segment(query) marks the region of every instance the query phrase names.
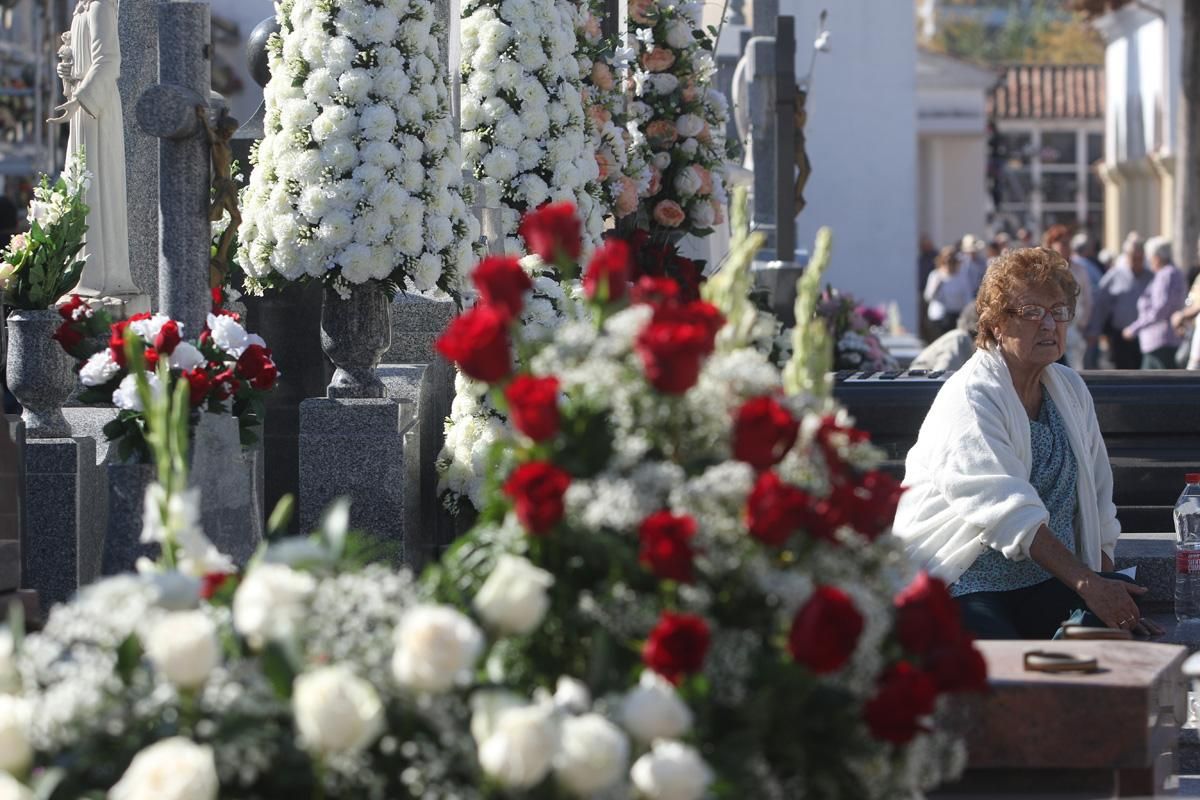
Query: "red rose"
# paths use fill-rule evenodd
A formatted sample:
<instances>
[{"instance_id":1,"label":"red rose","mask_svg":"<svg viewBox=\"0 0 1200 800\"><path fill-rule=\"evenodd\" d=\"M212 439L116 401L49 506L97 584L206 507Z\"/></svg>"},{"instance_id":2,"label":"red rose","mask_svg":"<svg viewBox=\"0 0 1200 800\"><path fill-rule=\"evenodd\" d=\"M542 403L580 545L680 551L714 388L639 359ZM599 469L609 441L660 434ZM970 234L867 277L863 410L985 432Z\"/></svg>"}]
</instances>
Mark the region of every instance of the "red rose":
<instances>
[{"instance_id":1,"label":"red rose","mask_svg":"<svg viewBox=\"0 0 1200 800\"><path fill-rule=\"evenodd\" d=\"M676 255L673 265L673 270L675 274L675 279L679 286L681 301L690 302L700 299L700 287L703 277L700 267L695 261Z\"/></svg>"},{"instance_id":2,"label":"red rose","mask_svg":"<svg viewBox=\"0 0 1200 800\"><path fill-rule=\"evenodd\" d=\"M676 516L665 510L650 515L643 520L639 528L640 549L639 562L660 579L689 583L694 579L693 554L690 541L695 534L697 526L694 519L689 515Z\"/></svg>"},{"instance_id":3,"label":"red rose","mask_svg":"<svg viewBox=\"0 0 1200 800\"><path fill-rule=\"evenodd\" d=\"M146 348L144 352L144 358L145 370L148 372L153 372L156 370L160 355L156 348L151 346Z\"/></svg>"},{"instance_id":4,"label":"red rose","mask_svg":"<svg viewBox=\"0 0 1200 800\"><path fill-rule=\"evenodd\" d=\"M241 387L241 381L236 377L233 369L226 369L213 377L213 388L214 396L219 400L223 401L229 397L237 394Z\"/></svg>"},{"instance_id":5,"label":"red rose","mask_svg":"<svg viewBox=\"0 0 1200 800\"><path fill-rule=\"evenodd\" d=\"M799 430L799 421L772 397L763 396L747 400L736 413L733 431L733 449L735 458L747 463L761 471L769 468L780 461L796 441Z\"/></svg>"},{"instance_id":6,"label":"red rose","mask_svg":"<svg viewBox=\"0 0 1200 800\"><path fill-rule=\"evenodd\" d=\"M525 292L531 289L533 285L531 279L521 266L516 258L504 256L490 256L483 259L477 266L472 275L472 279L478 290L482 301L511 318L517 317L523 308Z\"/></svg>"},{"instance_id":7,"label":"red rose","mask_svg":"<svg viewBox=\"0 0 1200 800\"><path fill-rule=\"evenodd\" d=\"M562 261L576 262L582 251L581 224L574 205L569 200L544 205L538 209L526 214L519 225L519 234L525 241L529 251L536 254L549 264L558 264Z\"/></svg>"},{"instance_id":8,"label":"red rose","mask_svg":"<svg viewBox=\"0 0 1200 800\"><path fill-rule=\"evenodd\" d=\"M503 486L505 494L514 500L517 517L532 535L539 536L547 533L562 519L564 512L563 497L571 482L570 475L549 462L528 462L517 467Z\"/></svg>"},{"instance_id":9,"label":"red rose","mask_svg":"<svg viewBox=\"0 0 1200 800\"><path fill-rule=\"evenodd\" d=\"M643 661L648 667L674 683L678 683L684 676L697 672L701 669L710 643L710 633L708 625L703 618L693 614L665 611L643 647Z\"/></svg>"},{"instance_id":10,"label":"red rose","mask_svg":"<svg viewBox=\"0 0 1200 800\"><path fill-rule=\"evenodd\" d=\"M932 650L925 662L940 692L984 692L988 689L986 661L970 637L964 630L954 642Z\"/></svg>"},{"instance_id":11,"label":"red rose","mask_svg":"<svg viewBox=\"0 0 1200 800\"><path fill-rule=\"evenodd\" d=\"M678 284L667 278L644 276L634 286L631 299L635 303L643 303L657 306L672 303L677 299L679 291Z\"/></svg>"},{"instance_id":12,"label":"red rose","mask_svg":"<svg viewBox=\"0 0 1200 800\"><path fill-rule=\"evenodd\" d=\"M782 481L776 473L767 471L760 474L748 498L747 505L747 521L750 535L768 546L781 547L791 535L811 521L811 498L806 492Z\"/></svg>"},{"instance_id":13,"label":"red rose","mask_svg":"<svg viewBox=\"0 0 1200 800\"><path fill-rule=\"evenodd\" d=\"M202 367L193 370L181 373L189 385L189 399L192 407L198 407L206 400L209 393L213 388L214 384L213 378Z\"/></svg>"},{"instance_id":14,"label":"red rose","mask_svg":"<svg viewBox=\"0 0 1200 800\"><path fill-rule=\"evenodd\" d=\"M845 665L853 655L864 626L864 619L848 595L841 590L830 586L819 586L795 617L789 634L788 647L793 659L818 674L833 672Z\"/></svg>"},{"instance_id":15,"label":"red rose","mask_svg":"<svg viewBox=\"0 0 1200 800\"><path fill-rule=\"evenodd\" d=\"M226 573L212 572L214 573L207 573L202 577L201 582L200 596L206 600L211 599L227 581L231 576ZM220 290L214 289L214 293Z\"/></svg>"},{"instance_id":16,"label":"red rose","mask_svg":"<svg viewBox=\"0 0 1200 800\"><path fill-rule=\"evenodd\" d=\"M255 389L268 390L272 388L278 376L278 370L272 359L270 350L260 345L252 344L247 347L237 362L236 366L239 375L250 383Z\"/></svg>"},{"instance_id":17,"label":"red rose","mask_svg":"<svg viewBox=\"0 0 1200 800\"><path fill-rule=\"evenodd\" d=\"M650 322L638 335L635 348L642 361L647 379L657 390L668 394L682 394L692 387L698 378L703 361L713 350L716 335L723 323L720 312L708 303L699 301L680 306L658 306Z\"/></svg>"},{"instance_id":18,"label":"red rose","mask_svg":"<svg viewBox=\"0 0 1200 800\"><path fill-rule=\"evenodd\" d=\"M113 360L124 369L126 367L126 363L124 343L125 333L129 325L131 320L123 320L113 323L110 327L110 333L109 346Z\"/></svg>"},{"instance_id":19,"label":"red rose","mask_svg":"<svg viewBox=\"0 0 1200 800\"><path fill-rule=\"evenodd\" d=\"M218 316L221 312L223 307L224 301L223 291L221 287L213 287L210 293L211 295L212 313Z\"/></svg>"},{"instance_id":20,"label":"red rose","mask_svg":"<svg viewBox=\"0 0 1200 800\"><path fill-rule=\"evenodd\" d=\"M505 396L509 404L511 421L518 430L538 443L554 436L559 431L560 417L558 406L559 392L559 381L553 377L536 378L530 375L519 375L505 388Z\"/></svg>"},{"instance_id":21,"label":"red rose","mask_svg":"<svg viewBox=\"0 0 1200 800\"><path fill-rule=\"evenodd\" d=\"M846 448L868 442L870 437L867 432L851 427L841 427L833 415L828 415L823 418L816 434L815 439L823 455L835 481L842 480L848 476L850 468L843 460L841 451Z\"/></svg>"},{"instance_id":22,"label":"red rose","mask_svg":"<svg viewBox=\"0 0 1200 800\"><path fill-rule=\"evenodd\" d=\"M588 264L583 277L583 287L587 297L598 302L614 302L624 298L627 293L631 269L630 249L627 243L619 239L610 239L597 249Z\"/></svg>"},{"instance_id":23,"label":"red rose","mask_svg":"<svg viewBox=\"0 0 1200 800\"><path fill-rule=\"evenodd\" d=\"M895 596L893 603L896 611L895 628L897 639L906 650L916 656L925 656L936 647L955 640L961 633L959 609L943 581L922 571L911 584Z\"/></svg>"},{"instance_id":24,"label":"red rose","mask_svg":"<svg viewBox=\"0 0 1200 800\"><path fill-rule=\"evenodd\" d=\"M859 478L848 472L839 481L835 476L835 485L829 496L818 503L817 508L820 520L830 532L843 525L848 525L872 541L889 528L894 520L896 507L904 488L891 475L874 469Z\"/></svg>"},{"instance_id":25,"label":"red rose","mask_svg":"<svg viewBox=\"0 0 1200 800\"><path fill-rule=\"evenodd\" d=\"M78 329L78 325L69 319L60 324L51 338L59 342L62 348L70 355L73 349L83 341L85 337Z\"/></svg>"},{"instance_id":26,"label":"red rose","mask_svg":"<svg viewBox=\"0 0 1200 800\"><path fill-rule=\"evenodd\" d=\"M469 377L489 383L497 382L510 374L512 368L510 350L509 317L504 313L486 304L479 304L455 318L436 342L437 351L458 365L460 370Z\"/></svg>"},{"instance_id":27,"label":"red rose","mask_svg":"<svg viewBox=\"0 0 1200 800\"><path fill-rule=\"evenodd\" d=\"M177 322L173 320L169 320L162 325L153 343L155 348L161 353L165 355L170 355L181 340L180 330Z\"/></svg>"},{"instance_id":28,"label":"red rose","mask_svg":"<svg viewBox=\"0 0 1200 800\"><path fill-rule=\"evenodd\" d=\"M871 732L877 739L900 745L908 744L922 728L918 719L933 712L937 691L933 679L907 662L902 661L891 666L879 679L875 696L864 705L863 716Z\"/></svg>"},{"instance_id":29,"label":"red rose","mask_svg":"<svg viewBox=\"0 0 1200 800\"><path fill-rule=\"evenodd\" d=\"M63 319L69 321L75 321L76 311L82 309L86 312L89 307L86 301L81 297L77 295L70 295L67 301L56 308Z\"/></svg>"}]
</instances>

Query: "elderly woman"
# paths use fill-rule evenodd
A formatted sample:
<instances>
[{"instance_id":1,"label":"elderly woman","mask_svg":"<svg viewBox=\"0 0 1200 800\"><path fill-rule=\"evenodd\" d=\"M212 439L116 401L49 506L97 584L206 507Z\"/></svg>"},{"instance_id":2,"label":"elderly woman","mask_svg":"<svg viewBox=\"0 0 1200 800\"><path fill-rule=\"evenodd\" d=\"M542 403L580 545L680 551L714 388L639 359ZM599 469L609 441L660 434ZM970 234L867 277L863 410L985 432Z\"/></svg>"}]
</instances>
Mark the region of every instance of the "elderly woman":
<instances>
[{"instance_id":1,"label":"elderly woman","mask_svg":"<svg viewBox=\"0 0 1200 800\"><path fill-rule=\"evenodd\" d=\"M1165 237L1158 236L1150 239L1145 246L1152 276L1149 284L1137 299L1137 318L1123 329L1122 335L1127 340L1137 339L1142 355L1141 369L1176 369L1176 355L1181 339L1171 321L1172 315L1183 308L1186 292L1184 277L1179 269L1171 263L1172 242Z\"/></svg>"},{"instance_id":2,"label":"elderly woman","mask_svg":"<svg viewBox=\"0 0 1200 800\"><path fill-rule=\"evenodd\" d=\"M1050 638L1065 620L1154 634L1160 630L1141 616L1134 598L1146 590L1111 574L1114 547L1120 531L1112 498L1112 474L1088 389L1076 372L1060 364L1079 289L1066 260L1049 249L1031 248L1007 252L991 264L977 299L979 318L976 354L940 389L907 460L903 494L893 528L917 562L948 583L963 612L964 623L980 638Z\"/></svg>"}]
</instances>

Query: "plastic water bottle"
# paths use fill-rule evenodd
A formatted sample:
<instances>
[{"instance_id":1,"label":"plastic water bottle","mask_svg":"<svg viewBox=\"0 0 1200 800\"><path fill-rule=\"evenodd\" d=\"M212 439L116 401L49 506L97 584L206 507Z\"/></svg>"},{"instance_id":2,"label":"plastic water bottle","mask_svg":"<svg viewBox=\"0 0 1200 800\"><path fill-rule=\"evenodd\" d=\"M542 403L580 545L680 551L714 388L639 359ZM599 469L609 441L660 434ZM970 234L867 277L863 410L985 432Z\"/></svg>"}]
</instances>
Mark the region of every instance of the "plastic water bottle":
<instances>
[{"instance_id":1,"label":"plastic water bottle","mask_svg":"<svg viewBox=\"0 0 1200 800\"><path fill-rule=\"evenodd\" d=\"M1177 620L1181 622L1200 619L1200 473L1187 473L1186 478L1187 484L1174 507L1174 522L1177 539L1176 548L1176 569L1175 612Z\"/></svg>"}]
</instances>

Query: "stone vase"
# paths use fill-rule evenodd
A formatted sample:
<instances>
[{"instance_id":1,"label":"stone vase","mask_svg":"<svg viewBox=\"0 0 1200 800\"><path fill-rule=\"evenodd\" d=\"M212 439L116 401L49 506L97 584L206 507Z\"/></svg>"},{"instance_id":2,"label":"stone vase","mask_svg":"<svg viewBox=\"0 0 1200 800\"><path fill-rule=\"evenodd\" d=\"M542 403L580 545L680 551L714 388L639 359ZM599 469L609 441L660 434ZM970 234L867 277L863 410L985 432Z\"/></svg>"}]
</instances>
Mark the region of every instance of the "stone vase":
<instances>
[{"instance_id":1,"label":"stone vase","mask_svg":"<svg viewBox=\"0 0 1200 800\"><path fill-rule=\"evenodd\" d=\"M51 337L62 321L56 309L41 310L14 310L8 317L7 381L9 389L22 405L26 439L71 437L71 427L62 412L62 407L75 388L74 360Z\"/></svg>"},{"instance_id":2,"label":"stone vase","mask_svg":"<svg viewBox=\"0 0 1200 800\"><path fill-rule=\"evenodd\" d=\"M382 284L376 280L352 287L349 297L344 299L329 287L324 289L321 316L321 346L336 368L327 390L328 398L383 398L384 386L377 373L377 368L384 353L391 347L390 302Z\"/></svg>"}]
</instances>

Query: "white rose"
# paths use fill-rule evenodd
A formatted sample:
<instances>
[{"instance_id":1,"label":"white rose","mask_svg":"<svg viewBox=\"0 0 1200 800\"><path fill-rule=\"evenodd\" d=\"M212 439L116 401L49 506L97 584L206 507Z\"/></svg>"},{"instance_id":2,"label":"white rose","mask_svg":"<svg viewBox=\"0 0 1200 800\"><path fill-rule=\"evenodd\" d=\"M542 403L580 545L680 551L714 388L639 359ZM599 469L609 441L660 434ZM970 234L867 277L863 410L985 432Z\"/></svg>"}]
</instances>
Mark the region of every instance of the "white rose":
<instances>
[{"instance_id":1,"label":"white rose","mask_svg":"<svg viewBox=\"0 0 1200 800\"><path fill-rule=\"evenodd\" d=\"M17 779L5 772L0 772L0 800L34 800L35 797L29 789L20 783Z\"/></svg>"},{"instance_id":2,"label":"white rose","mask_svg":"<svg viewBox=\"0 0 1200 800\"><path fill-rule=\"evenodd\" d=\"M590 692L586 684L576 679L566 676L560 676L556 684L556 690L553 697L555 706L564 711L574 714L582 714L590 708L592 700Z\"/></svg>"},{"instance_id":3,"label":"white rose","mask_svg":"<svg viewBox=\"0 0 1200 800\"><path fill-rule=\"evenodd\" d=\"M121 372L121 366L112 358L111 349L106 348L101 351L90 356L83 366L80 371L80 382L87 387L101 386L109 382Z\"/></svg>"},{"instance_id":4,"label":"white rose","mask_svg":"<svg viewBox=\"0 0 1200 800\"><path fill-rule=\"evenodd\" d=\"M650 800L697 800L703 795L713 778L712 772L694 748L675 741L659 740L654 743L651 751L645 754L635 762L631 770L631 778L636 788Z\"/></svg>"},{"instance_id":5,"label":"white rose","mask_svg":"<svg viewBox=\"0 0 1200 800\"><path fill-rule=\"evenodd\" d=\"M144 411L140 396L137 391L137 376L129 373L120 383L112 396L112 401L115 406L123 410ZM146 377L152 397L158 397L162 390L157 374L147 372Z\"/></svg>"},{"instance_id":6,"label":"white rose","mask_svg":"<svg viewBox=\"0 0 1200 800\"><path fill-rule=\"evenodd\" d=\"M497 716L494 730L479 746L479 762L484 771L505 786L525 790L536 785L549 773L558 744L558 735L555 723L553 705L527 705L501 711Z\"/></svg>"},{"instance_id":7,"label":"white rose","mask_svg":"<svg viewBox=\"0 0 1200 800\"><path fill-rule=\"evenodd\" d=\"M295 680L292 703L298 729L307 749L318 756L356 752L370 745L382 733L385 724L384 709L377 693L370 683L354 674L346 665L333 665L302 674Z\"/></svg>"},{"instance_id":8,"label":"white rose","mask_svg":"<svg viewBox=\"0 0 1200 800\"><path fill-rule=\"evenodd\" d=\"M198 745L183 737L174 737L157 742L138 753L120 780L108 793L109 800L216 800L220 788L213 753L210 747Z\"/></svg>"},{"instance_id":9,"label":"white rose","mask_svg":"<svg viewBox=\"0 0 1200 800\"><path fill-rule=\"evenodd\" d=\"M645 670L641 676L638 687L630 691L623 700L620 707L620 719L624 727L639 740L647 743L659 738L670 738L682 736L692 725L692 712L679 697L671 683L651 670Z\"/></svg>"},{"instance_id":10,"label":"white rose","mask_svg":"<svg viewBox=\"0 0 1200 800\"><path fill-rule=\"evenodd\" d=\"M672 93L678 88L679 80L676 76L670 73L656 73L646 78L647 82L655 93L662 95L667 95Z\"/></svg>"},{"instance_id":11,"label":"white rose","mask_svg":"<svg viewBox=\"0 0 1200 800\"><path fill-rule=\"evenodd\" d=\"M491 689L477 691L472 694L470 700L471 711L470 730L473 738L478 746L488 739L496 729L499 716L502 712L512 708L524 708L529 701L510 691Z\"/></svg>"},{"instance_id":12,"label":"white rose","mask_svg":"<svg viewBox=\"0 0 1200 800\"><path fill-rule=\"evenodd\" d=\"M288 638L308 613L307 600L317 586L312 576L280 564L260 564L249 572L236 591L233 603L233 620L235 629L257 649L267 640Z\"/></svg>"},{"instance_id":13,"label":"white rose","mask_svg":"<svg viewBox=\"0 0 1200 800\"><path fill-rule=\"evenodd\" d=\"M675 49L680 50L689 47L694 41L691 27L681 20L677 19L668 24L665 37L666 44Z\"/></svg>"},{"instance_id":14,"label":"white rose","mask_svg":"<svg viewBox=\"0 0 1200 800\"><path fill-rule=\"evenodd\" d=\"M216 626L210 617L201 610L169 613L153 625L146 642L146 652L150 659L172 684L183 689L195 689L204 683L213 669L220 663L221 657Z\"/></svg>"},{"instance_id":15,"label":"white rose","mask_svg":"<svg viewBox=\"0 0 1200 800\"><path fill-rule=\"evenodd\" d=\"M206 363L208 361L197 348L188 342L179 342L169 356L169 364L172 369L178 369L184 371L190 371Z\"/></svg>"},{"instance_id":16,"label":"white rose","mask_svg":"<svg viewBox=\"0 0 1200 800\"><path fill-rule=\"evenodd\" d=\"M701 187L701 180L694 170L688 168L680 171L677 175L674 182L674 187L679 194L685 197L691 196L697 193Z\"/></svg>"},{"instance_id":17,"label":"white rose","mask_svg":"<svg viewBox=\"0 0 1200 800\"><path fill-rule=\"evenodd\" d=\"M11 695L0 695L0 771L16 774L23 774L32 763L33 751L28 739L28 733L31 720L31 709L28 701Z\"/></svg>"},{"instance_id":18,"label":"white rose","mask_svg":"<svg viewBox=\"0 0 1200 800\"><path fill-rule=\"evenodd\" d=\"M396 648L392 664L394 676L400 685L421 691L442 692L451 688L462 673L472 668L482 651L484 644L483 634L473 622L459 611L448 606L430 605L419 605L407 611L396 630Z\"/></svg>"},{"instance_id":19,"label":"white rose","mask_svg":"<svg viewBox=\"0 0 1200 800\"><path fill-rule=\"evenodd\" d=\"M679 143L678 148L681 152L688 156L693 156L698 152L699 144L697 140L693 138L688 138L683 140Z\"/></svg>"},{"instance_id":20,"label":"white rose","mask_svg":"<svg viewBox=\"0 0 1200 800\"><path fill-rule=\"evenodd\" d=\"M665 170L671 164L671 156L669 152L656 152L652 158L652 165L661 170Z\"/></svg>"},{"instance_id":21,"label":"white rose","mask_svg":"<svg viewBox=\"0 0 1200 800\"><path fill-rule=\"evenodd\" d=\"M702 118L694 114L684 114L676 119L676 127L678 134L681 138L694 137L699 135L704 128L704 122Z\"/></svg>"},{"instance_id":22,"label":"white rose","mask_svg":"<svg viewBox=\"0 0 1200 800\"><path fill-rule=\"evenodd\" d=\"M266 343L258 334L249 334L233 317L226 315L215 315L210 313L207 317L207 324L211 332L212 340L216 346L227 352L234 358L240 358L246 348L252 344L257 344L265 347Z\"/></svg>"},{"instance_id":23,"label":"white rose","mask_svg":"<svg viewBox=\"0 0 1200 800\"><path fill-rule=\"evenodd\" d=\"M715 211L711 203L703 201L694 205L690 210L689 215L693 223L700 228L711 228L715 221Z\"/></svg>"},{"instance_id":24,"label":"white rose","mask_svg":"<svg viewBox=\"0 0 1200 800\"><path fill-rule=\"evenodd\" d=\"M591 713L576 717L569 717L562 721L559 749L553 760L555 775L562 784L577 795L586 796L605 789L617 782L628 767L630 744L625 734L608 720L598 714Z\"/></svg>"},{"instance_id":25,"label":"white rose","mask_svg":"<svg viewBox=\"0 0 1200 800\"><path fill-rule=\"evenodd\" d=\"M493 570L473 600L473 607L486 623L502 632L512 634L528 634L541 623L549 606L548 588L554 584L554 577L548 572L535 566L525 558L508 554L500 555Z\"/></svg>"}]
</instances>

